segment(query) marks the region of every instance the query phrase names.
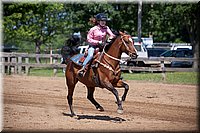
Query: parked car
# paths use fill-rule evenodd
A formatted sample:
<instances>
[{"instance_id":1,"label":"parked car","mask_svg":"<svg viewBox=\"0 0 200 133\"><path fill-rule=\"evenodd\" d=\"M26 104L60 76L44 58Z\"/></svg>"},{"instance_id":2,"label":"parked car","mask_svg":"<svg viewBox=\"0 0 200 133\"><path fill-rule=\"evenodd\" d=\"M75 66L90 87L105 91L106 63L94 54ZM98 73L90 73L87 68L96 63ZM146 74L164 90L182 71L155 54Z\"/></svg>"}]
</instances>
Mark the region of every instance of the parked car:
<instances>
[{"instance_id":1,"label":"parked car","mask_svg":"<svg viewBox=\"0 0 200 133\"><path fill-rule=\"evenodd\" d=\"M5 52L16 52L19 48L14 45L10 46L4 45L6 46L3 45L1 46L0 47L0 51Z\"/></svg>"},{"instance_id":2,"label":"parked car","mask_svg":"<svg viewBox=\"0 0 200 133\"><path fill-rule=\"evenodd\" d=\"M179 49L175 50L169 50L161 54L160 56L168 57L183 58L193 58L193 54L192 50L188 49ZM190 61L172 61L171 63L171 67L191 67L193 66L193 62L192 60Z\"/></svg>"},{"instance_id":3,"label":"parked car","mask_svg":"<svg viewBox=\"0 0 200 133\"><path fill-rule=\"evenodd\" d=\"M163 52L168 51L166 49L162 48L147 48L148 56L149 57L160 57L160 54L165 53Z\"/></svg>"},{"instance_id":4,"label":"parked car","mask_svg":"<svg viewBox=\"0 0 200 133\"><path fill-rule=\"evenodd\" d=\"M173 45L171 48L171 50L175 50L184 49L188 49L192 50L192 46L190 45Z\"/></svg>"},{"instance_id":5,"label":"parked car","mask_svg":"<svg viewBox=\"0 0 200 133\"><path fill-rule=\"evenodd\" d=\"M153 38L151 37L144 37L142 38L141 38L146 48L152 48L153 46Z\"/></svg>"}]
</instances>

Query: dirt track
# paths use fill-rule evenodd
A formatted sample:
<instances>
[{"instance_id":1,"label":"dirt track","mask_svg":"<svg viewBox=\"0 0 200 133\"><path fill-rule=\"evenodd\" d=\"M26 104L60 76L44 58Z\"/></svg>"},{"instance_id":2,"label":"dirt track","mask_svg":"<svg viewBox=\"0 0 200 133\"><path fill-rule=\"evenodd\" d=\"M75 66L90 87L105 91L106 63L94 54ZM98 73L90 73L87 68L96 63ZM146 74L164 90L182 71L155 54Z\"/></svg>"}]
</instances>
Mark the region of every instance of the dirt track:
<instances>
[{"instance_id":1,"label":"dirt track","mask_svg":"<svg viewBox=\"0 0 200 133\"><path fill-rule=\"evenodd\" d=\"M46 130L55 131L102 131L185 131L198 130L197 116L198 114L198 100L197 93L198 87L193 85L177 85L157 83L148 83L140 81L128 81L130 88L126 101L123 104L124 112L122 115L118 114L114 96L108 91L104 89L97 88L95 92L95 99L104 107L105 111L101 112L97 111L93 105L86 99L86 89L84 85L80 83L77 84L74 95L74 110L79 115L79 119L71 118L69 115L69 110L66 99L66 95L67 91L65 85L65 78L41 77L15 76L4 76L2 82L3 80L4 109L3 130L12 131L18 130L19 131L30 131L28 130L36 131L41 130L48 131ZM123 89L118 89L121 96Z\"/></svg>"}]
</instances>

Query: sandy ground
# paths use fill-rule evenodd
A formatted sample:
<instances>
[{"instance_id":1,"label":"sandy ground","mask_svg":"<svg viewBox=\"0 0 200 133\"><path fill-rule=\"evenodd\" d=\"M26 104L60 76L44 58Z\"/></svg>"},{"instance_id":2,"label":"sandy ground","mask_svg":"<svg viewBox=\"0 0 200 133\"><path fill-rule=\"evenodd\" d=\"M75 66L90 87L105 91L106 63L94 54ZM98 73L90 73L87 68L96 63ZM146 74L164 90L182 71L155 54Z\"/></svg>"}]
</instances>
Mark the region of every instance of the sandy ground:
<instances>
[{"instance_id":1,"label":"sandy ground","mask_svg":"<svg viewBox=\"0 0 200 133\"><path fill-rule=\"evenodd\" d=\"M66 98L67 90L65 84L65 78L59 77L42 77L20 76L13 75L11 76L3 76L3 131L80 131L119 131L117 132L138 131L198 131L198 86L192 85L179 85L159 83L154 83L139 81L128 81L130 88L126 101L123 103L124 113L122 114L118 114L114 96L107 89L96 88L95 95L96 100L103 106L105 110L104 112L100 112L87 100L86 95L87 95L86 88L82 83L78 83L75 89L74 98L74 109L76 114L79 115L78 119L69 116L69 110ZM123 89L118 89L120 95L122 95Z\"/></svg>"}]
</instances>

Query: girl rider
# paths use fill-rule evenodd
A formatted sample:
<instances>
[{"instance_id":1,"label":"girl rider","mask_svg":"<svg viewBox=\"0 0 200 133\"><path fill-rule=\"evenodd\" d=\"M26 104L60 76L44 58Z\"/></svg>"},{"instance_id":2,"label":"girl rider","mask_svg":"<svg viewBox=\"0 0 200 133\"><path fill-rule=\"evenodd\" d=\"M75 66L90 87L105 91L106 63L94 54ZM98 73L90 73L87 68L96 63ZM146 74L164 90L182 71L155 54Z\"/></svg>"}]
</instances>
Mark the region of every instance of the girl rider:
<instances>
[{"instance_id":1,"label":"girl rider","mask_svg":"<svg viewBox=\"0 0 200 133\"><path fill-rule=\"evenodd\" d=\"M108 20L107 16L103 13L100 13L95 16L95 22L94 20L95 26L90 29L87 35L87 41L89 44L88 54L84 62L83 63L83 67L78 71L78 75L82 77L83 77L86 71L86 66L89 61L93 58L93 56L95 49L100 47L101 45L102 47L103 42L107 41L106 40L106 36L108 35L110 40L111 39L115 37L115 36L110 29L106 24L106 20L107 22Z\"/></svg>"}]
</instances>

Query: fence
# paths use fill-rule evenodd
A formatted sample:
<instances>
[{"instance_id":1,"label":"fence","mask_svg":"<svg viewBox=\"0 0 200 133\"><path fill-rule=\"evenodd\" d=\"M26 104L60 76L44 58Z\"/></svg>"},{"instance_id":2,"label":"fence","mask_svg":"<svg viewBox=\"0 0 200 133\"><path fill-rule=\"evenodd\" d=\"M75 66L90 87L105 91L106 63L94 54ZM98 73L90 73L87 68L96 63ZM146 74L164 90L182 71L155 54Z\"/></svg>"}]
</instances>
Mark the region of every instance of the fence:
<instances>
[{"instance_id":1,"label":"fence","mask_svg":"<svg viewBox=\"0 0 200 133\"><path fill-rule=\"evenodd\" d=\"M61 68L65 68L67 66L64 64L60 64L60 61L61 55L57 54L37 54L17 53L9 53L1 52L1 60L2 64L0 70L1 68L1 73L6 74L4 73L13 74L22 74L23 71L27 76L29 73L31 68L52 68L53 70L54 76L56 76L57 72L57 70ZM142 71L155 72L153 71L162 72L163 74L163 79L165 76L165 72L172 71L198 71L198 69L190 68L169 68L165 67L164 62L167 61L189 61L194 60L196 59L180 58L172 58L156 57L154 58L139 58L135 60L138 61L157 61L158 63L159 64L154 66L148 67L141 67L129 66L121 65L121 70L138 71ZM35 58L38 56L47 60L46 61L45 63L36 63L30 58ZM126 60L128 58L122 58L122 60Z\"/></svg>"},{"instance_id":2,"label":"fence","mask_svg":"<svg viewBox=\"0 0 200 133\"><path fill-rule=\"evenodd\" d=\"M60 62L58 61L61 57L61 55L57 54L36 54L18 53L9 53L1 52L1 60L2 64L1 69L1 73L6 74L4 73L13 74L22 74L22 68L24 68L25 74L28 75L30 71L31 68L52 68L54 72L54 75L56 75L58 69L60 68L64 68L67 66L64 64L60 64ZM46 61L45 63L35 63L32 59L32 61L29 59L33 58L33 59L37 57L46 59ZM48 58L49 60L48 62L47 60Z\"/></svg>"}]
</instances>

